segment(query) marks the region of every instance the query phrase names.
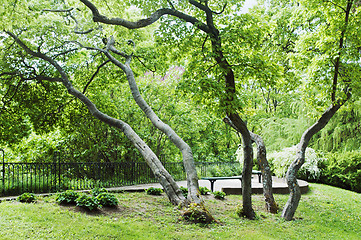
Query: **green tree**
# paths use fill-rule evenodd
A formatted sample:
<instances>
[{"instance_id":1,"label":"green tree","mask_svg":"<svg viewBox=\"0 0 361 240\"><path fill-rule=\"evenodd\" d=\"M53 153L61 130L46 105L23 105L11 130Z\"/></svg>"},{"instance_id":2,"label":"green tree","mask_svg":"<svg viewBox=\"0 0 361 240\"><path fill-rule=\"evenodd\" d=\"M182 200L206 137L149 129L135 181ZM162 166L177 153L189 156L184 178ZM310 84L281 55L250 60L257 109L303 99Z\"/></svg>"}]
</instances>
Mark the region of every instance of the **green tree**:
<instances>
[{"instance_id":1,"label":"green tree","mask_svg":"<svg viewBox=\"0 0 361 240\"><path fill-rule=\"evenodd\" d=\"M305 92L304 97L305 102L316 108L320 112L315 116L316 122L303 133L298 146L296 158L287 171L286 177L290 190L290 197L283 210L282 216L287 220L291 220L296 210L301 196L297 182L296 177L298 171L305 161L305 151L312 137L325 127L330 120L352 95L356 95L359 85L360 73L360 53L358 49L360 45L360 40L355 36L360 34L358 28L361 20L359 12L359 8L358 1L348 0L342 0L338 1L323 1L316 3L312 1L302 1L296 5L292 5L295 13L293 19L298 19L297 22L301 19L302 24L298 26L294 33L298 35L298 39L295 45L295 51L292 56L295 67L303 70L304 74L304 88ZM325 110L327 105L330 106Z\"/></svg>"},{"instance_id":2,"label":"green tree","mask_svg":"<svg viewBox=\"0 0 361 240\"><path fill-rule=\"evenodd\" d=\"M10 44L16 52L12 57L14 64L5 66L8 73L18 73L23 74L25 71L30 77L26 79L34 84L38 81L49 84L53 88L58 88L65 87L68 92L86 105L89 111L93 116L106 123L121 130L141 153L164 188L171 202L175 204L183 204L185 200L178 186L170 174L166 171L157 157L153 152L128 124L123 121L111 117L98 109L94 103L85 94L85 88L82 92L77 90L81 85L82 74L76 71L79 64L78 63L84 60L94 61L98 55L93 56L83 50L82 46L94 43L101 38L93 33L95 29L87 30L80 30L77 16L72 15L73 9L64 9L48 10L47 7L54 7L51 2L41 3L37 3L29 2L25 7L31 8L24 16L25 22L14 21L13 25L9 26L4 26L6 34L11 38L5 38L5 44L8 49ZM15 13L10 13L2 17L2 20L17 14L18 10L23 11L23 7L20 3L14 2ZM64 20L72 19L75 25L63 28ZM79 43L71 39L78 35L82 36L89 33L88 38L81 38ZM104 53L109 53L108 50L93 48L92 49ZM28 28L25 30L21 27L23 24ZM14 47L15 42L19 47ZM58 17L57 13L63 14ZM14 30L18 34L13 34ZM42 111L44 107L38 109Z\"/></svg>"}]
</instances>

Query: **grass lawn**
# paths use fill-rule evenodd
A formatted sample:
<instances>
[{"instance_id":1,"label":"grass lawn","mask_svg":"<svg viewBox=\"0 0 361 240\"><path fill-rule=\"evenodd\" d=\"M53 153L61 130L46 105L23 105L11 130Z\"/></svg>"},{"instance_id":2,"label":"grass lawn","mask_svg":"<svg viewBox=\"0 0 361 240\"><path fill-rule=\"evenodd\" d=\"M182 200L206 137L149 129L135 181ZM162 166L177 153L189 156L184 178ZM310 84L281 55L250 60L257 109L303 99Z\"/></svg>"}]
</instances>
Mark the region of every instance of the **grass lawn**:
<instances>
[{"instance_id":1,"label":"grass lawn","mask_svg":"<svg viewBox=\"0 0 361 240\"><path fill-rule=\"evenodd\" d=\"M88 239L156 239L198 239L317 239L361 239L361 194L356 193L320 184L311 184L311 191L307 194L302 196L294 221L286 222L280 218L280 214L274 215L264 212L264 203L261 195L253 195L253 204L258 216L257 220L253 221L241 219L236 215L235 210L241 202L241 196L232 195L226 196L226 200L215 200L212 195L205 196L206 204L210 211L222 224L212 224L208 225L196 224L190 224L179 219L180 215L178 210L169 203L165 194L161 196L151 196L144 193L120 193L116 195L120 202L118 209L102 209L94 213L87 213L77 207L59 206L55 201L55 196L45 197L32 204L13 202L0 202L0 239ZM276 200L282 207L287 199L288 195L275 195Z\"/></svg>"}]
</instances>

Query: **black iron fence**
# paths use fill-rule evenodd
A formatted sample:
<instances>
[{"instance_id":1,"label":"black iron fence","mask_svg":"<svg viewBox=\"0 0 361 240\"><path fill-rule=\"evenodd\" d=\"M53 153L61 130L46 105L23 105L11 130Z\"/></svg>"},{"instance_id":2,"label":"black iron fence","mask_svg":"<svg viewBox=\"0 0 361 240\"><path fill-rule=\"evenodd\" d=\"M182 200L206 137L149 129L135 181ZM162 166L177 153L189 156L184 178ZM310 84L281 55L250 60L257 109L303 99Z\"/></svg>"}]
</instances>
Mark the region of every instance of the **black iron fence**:
<instances>
[{"instance_id":1,"label":"black iron fence","mask_svg":"<svg viewBox=\"0 0 361 240\"><path fill-rule=\"evenodd\" d=\"M127 186L137 184L152 183L157 181L149 167L145 162L91 162L65 163L58 161L51 163L7 163L3 161L0 170L1 175L0 190L1 196L5 196L18 195L25 192L42 193L62 191L68 189L80 190L83 189L91 189L97 187L114 187ZM240 167L238 162L197 162L196 166L199 177L209 176L230 175L235 175L240 174ZM178 181L186 178L182 162L172 162L170 163L163 163L165 167L174 178Z\"/></svg>"}]
</instances>

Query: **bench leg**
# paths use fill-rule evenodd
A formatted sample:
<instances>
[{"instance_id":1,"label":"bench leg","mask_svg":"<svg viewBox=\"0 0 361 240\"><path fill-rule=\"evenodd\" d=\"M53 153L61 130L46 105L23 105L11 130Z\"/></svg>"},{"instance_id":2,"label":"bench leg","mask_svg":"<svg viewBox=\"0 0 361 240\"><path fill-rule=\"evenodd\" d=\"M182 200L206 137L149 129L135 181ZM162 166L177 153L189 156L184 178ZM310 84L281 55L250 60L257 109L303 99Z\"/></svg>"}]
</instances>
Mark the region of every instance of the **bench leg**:
<instances>
[{"instance_id":1,"label":"bench leg","mask_svg":"<svg viewBox=\"0 0 361 240\"><path fill-rule=\"evenodd\" d=\"M217 180L209 180L211 184L211 191L214 192L214 182Z\"/></svg>"},{"instance_id":2,"label":"bench leg","mask_svg":"<svg viewBox=\"0 0 361 240\"><path fill-rule=\"evenodd\" d=\"M259 182L260 184L261 182L261 178L262 174L258 174Z\"/></svg>"}]
</instances>

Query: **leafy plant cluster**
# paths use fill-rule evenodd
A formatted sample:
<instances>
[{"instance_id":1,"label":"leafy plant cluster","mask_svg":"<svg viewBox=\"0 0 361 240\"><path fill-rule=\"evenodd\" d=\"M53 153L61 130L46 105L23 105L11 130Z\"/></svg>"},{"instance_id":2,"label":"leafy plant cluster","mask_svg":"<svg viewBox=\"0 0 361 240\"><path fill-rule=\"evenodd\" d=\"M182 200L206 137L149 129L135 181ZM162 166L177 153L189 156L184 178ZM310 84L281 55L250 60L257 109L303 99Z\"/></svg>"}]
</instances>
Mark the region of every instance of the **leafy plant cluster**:
<instances>
[{"instance_id":1,"label":"leafy plant cluster","mask_svg":"<svg viewBox=\"0 0 361 240\"><path fill-rule=\"evenodd\" d=\"M206 187L201 187L203 186L199 187L199 193L202 195L206 195L210 192L212 191ZM187 198L188 194L188 188L181 186L180 187L180 188L185 198Z\"/></svg>"},{"instance_id":2,"label":"leafy plant cluster","mask_svg":"<svg viewBox=\"0 0 361 240\"><path fill-rule=\"evenodd\" d=\"M350 152L327 154L324 161L320 164L321 172L320 182L330 185L350 190L361 193L361 151L354 151Z\"/></svg>"},{"instance_id":3,"label":"leafy plant cluster","mask_svg":"<svg viewBox=\"0 0 361 240\"><path fill-rule=\"evenodd\" d=\"M24 193L19 196L18 196L17 200L20 202L28 203L32 203L36 201L36 196L32 193L26 193L28 192Z\"/></svg>"},{"instance_id":4,"label":"leafy plant cluster","mask_svg":"<svg viewBox=\"0 0 361 240\"><path fill-rule=\"evenodd\" d=\"M146 188L146 193L149 195L160 195L164 192L163 191L161 188L157 188L151 187L147 189Z\"/></svg>"},{"instance_id":5,"label":"leafy plant cluster","mask_svg":"<svg viewBox=\"0 0 361 240\"><path fill-rule=\"evenodd\" d=\"M92 211L102 207L115 207L117 206L119 202L115 195L108 192L106 189L102 188L96 188L92 190L91 195L89 195L84 193L78 194L80 193L73 191L75 190L68 190L64 192L58 194L56 198L56 201L61 204L74 204L87 210Z\"/></svg>"},{"instance_id":6,"label":"leafy plant cluster","mask_svg":"<svg viewBox=\"0 0 361 240\"><path fill-rule=\"evenodd\" d=\"M209 223L214 221L214 220L209 213L206 208L202 205L197 204L195 203L191 203L184 211L182 215L183 218L188 221L195 223Z\"/></svg>"},{"instance_id":7,"label":"leafy plant cluster","mask_svg":"<svg viewBox=\"0 0 361 240\"><path fill-rule=\"evenodd\" d=\"M56 197L56 201L61 204L76 204L76 201L79 196L79 193L72 190L67 190L64 192L58 193Z\"/></svg>"},{"instance_id":8,"label":"leafy plant cluster","mask_svg":"<svg viewBox=\"0 0 361 240\"><path fill-rule=\"evenodd\" d=\"M271 167L271 171L278 177L285 177L288 168L295 159L297 148L297 146L291 146L293 147L285 148L282 150L277 152L273 152L268 155L269 162ZM318 164L322 162L324 158L320 158L314 149L310 148L306 149L305 161L298 173L298 177L305 180L313 181L317 181L320 177L320 170Z\"/></svg>"},{"instance_id":9,"label":"leafy plant cluster","mask_svg":"<svg viewBox=\"0 0 361 240\"><path fill-rule=\"evenodd\" d=\"M206 187L199 187L200 194L203 195L207 195L210 191L211 190Z\"/></svg>"},{"instance_id":10,"label":"leafy plant cluster","mask_svg":"<svg viewBox=\"0 0 361 240\"><path fill-rule=\"evenodd\" d=\"M216 191L212 193L214 196L214 198L222 200L225 199L226 193L222 191Z\"/></svg>"},{"instance_id":11,"label":"leafy plant cluster","mask_svg":"<svg viewBox=\"0 0 361 240\"><path fill-rule=\"evenodd\" d=\"M181 190L183 195L184 195L185 198L187 198L188 194L188 188L181 186L180 185L180 190Z\"/></svg>"}]
</instances>

